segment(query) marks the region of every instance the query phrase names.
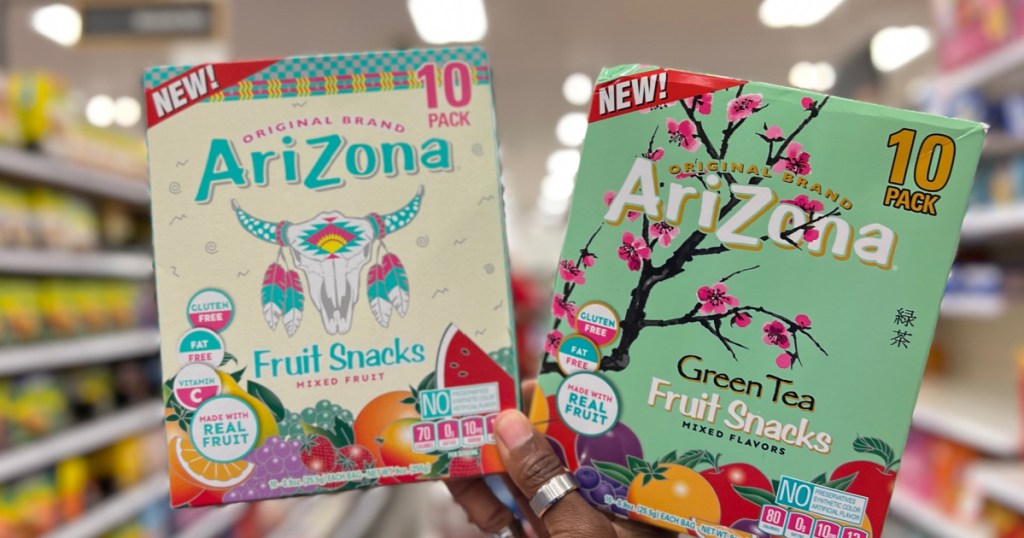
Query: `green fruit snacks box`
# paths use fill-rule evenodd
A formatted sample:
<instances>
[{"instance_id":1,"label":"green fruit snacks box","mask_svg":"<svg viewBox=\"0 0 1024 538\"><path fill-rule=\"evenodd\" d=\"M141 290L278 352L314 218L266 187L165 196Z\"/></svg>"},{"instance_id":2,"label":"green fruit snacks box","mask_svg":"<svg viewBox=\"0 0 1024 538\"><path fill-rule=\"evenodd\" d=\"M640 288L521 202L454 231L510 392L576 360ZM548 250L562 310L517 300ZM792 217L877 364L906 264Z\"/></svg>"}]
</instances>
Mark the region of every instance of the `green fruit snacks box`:
<instances>
[{"instance_id":1,"label":"green fruit snacks box","mask_svg":"<svg viewBox=\"0 0 1024 538\"><path fill-rule=\"evenodd\" d=\"M984 126L765 84L650 67L628 66L605 70L596 87L551 308L553 313L531 416L577 476L583 495L597 506L626 517L698 536L865 538L880 535L983 139Z\"/></svg>"},{"instance_id":2,"label":"green fruit snacks box","mask_svg":"<svg viewBox=\"0 0 1024 538\"><path fill-rule=\"evenodd\" d=\"M173 506L221 504L501 471L492 429L498 411L518 406L518 376L513 342L508 269L488 57L479 47L306 57L151 69L145 75L156 273Z\"/></svg>"}]
</instances>

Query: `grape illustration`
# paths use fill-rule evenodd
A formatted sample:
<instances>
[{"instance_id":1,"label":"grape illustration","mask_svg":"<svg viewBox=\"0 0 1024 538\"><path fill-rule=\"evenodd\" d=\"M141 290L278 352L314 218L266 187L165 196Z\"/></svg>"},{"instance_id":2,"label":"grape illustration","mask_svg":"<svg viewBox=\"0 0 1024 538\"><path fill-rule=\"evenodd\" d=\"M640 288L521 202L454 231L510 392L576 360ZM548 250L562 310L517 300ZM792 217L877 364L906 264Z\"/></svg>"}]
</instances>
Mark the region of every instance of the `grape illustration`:
<instances>
[{"instance_id":1,"label":"grape illustration","mask_svg":"<svg viewBox=\"0 0 1024 538\"><path fill-rule=\"evenodd\" d=\"M613 487L603 480L602 482L592 489L586 491L586 494L592 503L597 506L605 506L609 505L605 501L605 495L612 495L614 492Z\"/></svg>"},{"instance_id":2,"label":"grape illustration","mask_svg":"<svg viewBox=\"0 0 1024 538\"><path fill-rule=\"evenodd\" d=\"M588 466L581 466L575 473L575 477L581 489L586 490L590 490L598 486L601 482L601 475L595 468Z\"/></svg>"}]
</instances>

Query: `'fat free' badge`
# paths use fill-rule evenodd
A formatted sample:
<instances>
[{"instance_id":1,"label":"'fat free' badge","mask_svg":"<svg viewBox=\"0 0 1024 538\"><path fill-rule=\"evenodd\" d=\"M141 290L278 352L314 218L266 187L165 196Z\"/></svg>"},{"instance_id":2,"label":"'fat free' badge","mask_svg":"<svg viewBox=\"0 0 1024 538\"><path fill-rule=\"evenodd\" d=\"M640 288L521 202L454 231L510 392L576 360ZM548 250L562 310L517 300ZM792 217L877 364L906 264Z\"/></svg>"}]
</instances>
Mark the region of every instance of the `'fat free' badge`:
<instances>
[{"instance_id":1,"label":"'fat free' badge","mask_svg":"<svg viewBox=\"0 0 1024 538\"><path fill-rule=\"evenodd\" d=\"M219 335L210 329L202 328L196 328L190 330L183 335L179 342L178 349L178 360L183 365L199 363L207 364L213 367L219 366L224 356L225 351L223 342Z\"/></svg>"},{"instance_id":2,"label":"'fat free' badge","mask_svg":"<svg viewBox=\"0 0 1024 538\"><path fill-rule=\"evenodd\" d=\"M600 364L601 356L599 348L593 341L583 336L576 334L564 338L558 348L557 359L559 367L565 375L586 371L592 372L598 370Z\"/></svg>"},{"instance_id":3,"label":"'fat free' badge","mask_svg":"<svg viewBox=\"0 0 1024 538\"><path fill-rule=\"evenodd\" d=\"M189 409L195 410L205 401L219 394L222 388L222 384L218 375L213 368L203 363L193 363L182 367L174 378L173 388L176 399L184 406Z\"/></svg>"},{"instance_id":4,"label":"'fat free' badge","mask_svg":"<svg viewBox=\"0 0 1024 538\"><path fill-rule=\"evenodd\" d=\"M613 387L600 375L587 372L582 372L571 375L562 381L557 390L556 400L559 414L563 422L579 435L590 437L602 435L613 428L618 421L620 410L620 400Z\"/></svg>"},{"instance_id":5,"label":"'fat free' badge","mask_svg":"<svg viewBox=\"0 0 1024 538\"><path fill-rule=\"evenodd\" d=\"M226 293L218 289L209 288L198 291L190 300L187 309L188 319L192 327L207 328L219 333L229 326L233 318L234 306L232 301Z\"/></svg>"}]
</instances>

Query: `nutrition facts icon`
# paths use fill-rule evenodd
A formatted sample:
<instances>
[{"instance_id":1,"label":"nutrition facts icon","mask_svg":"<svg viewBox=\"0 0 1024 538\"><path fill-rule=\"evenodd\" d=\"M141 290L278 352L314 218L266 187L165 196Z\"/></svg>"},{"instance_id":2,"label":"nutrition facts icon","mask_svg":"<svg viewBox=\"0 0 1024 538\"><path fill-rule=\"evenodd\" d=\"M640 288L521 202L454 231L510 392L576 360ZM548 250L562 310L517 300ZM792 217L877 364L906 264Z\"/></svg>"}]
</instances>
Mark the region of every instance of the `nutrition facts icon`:
<instances>
[{"instance_id":1,"label":"nutrition facts icon","mask_svg":"<svg viewBox=\"0 0 1024 538\"><path fill-rule=\"evenodd\" d=\"M869 534L865 531L859 528L845 527L842 533L841 538L869 538Z\"/></svg>"},{"instance_id":2,"label":"nutrition facts icon","mask_svg":"<svg viewBox=\"0 0 1024 538\"><path fill-rule=\"evenodd\" d=\"M779 535L783 533L787 514L787 510L773 505L763 505L758 525L760 529L773 535Z\"/></svg>"},{"instance_id":3,"label":"nutrition facts icon","mask_svg":"<svg viewBox=\"0 0 1024 538\"><path fill-rule=\"evenodd\" d=\"M830 521L822 520L817 520L814 527L812 538L839 538L839 533L841 529L840 525Z\"/></svg>"},{"instance_id":4,"label":"nutrition facts icon","mask_svg":"<svg viewBox=\"0 0 1024 538\"><path fill-rule=\"evenodd\" d=\"M467 417L460 420L461 429L462 443L464 447L475 447L483 445L485 441L484 419L481 417Z\"/></svg>"},{"instance_id":5,"label":"nutrition facts icon","mask_svg":"<svg viewBox=\"0 0 1024 538\"><path fill-rule=\"evenodd\" d=\"M488 444L497 444L494 436L494 429L495 423L497 416L496 414L491 414L484 417L485 425L485 442Z\"/></svg>"},{"instance_id":6,"label":"nutrition facts icon","mask_svg":"<svg viewBox=\"0 0 1024 538\"><path fill-rule=\"evenodd\" d=\"M437 433L435 424L432 422L422 422L414 425L412 430L413 434L413 451L422 453L431 452L437 448Z\"/></svg>"},{"instance_id":7,"label":"nutrition facts icon","mask_svg":"<svg viewBox=\"0 0 1024 538\"><path fill-rule=\"evenodd\" d=\"M814 522L813 518L807 515L798 513L791 513L786 523L784 535L785 538L810 538L812 527Z\"/></svg>"},{"instance_id":8,"label":"nutrition facts icon","mask_svg":"<svg viewBox=\"0 0 1024 538\"><path fill-rule=\"evenodd\" d=\"M461 444L460 433L460 422L454 419L437 422L438 446L441 450L453 450L459 448Z\"/></svg>"}]
</instances>

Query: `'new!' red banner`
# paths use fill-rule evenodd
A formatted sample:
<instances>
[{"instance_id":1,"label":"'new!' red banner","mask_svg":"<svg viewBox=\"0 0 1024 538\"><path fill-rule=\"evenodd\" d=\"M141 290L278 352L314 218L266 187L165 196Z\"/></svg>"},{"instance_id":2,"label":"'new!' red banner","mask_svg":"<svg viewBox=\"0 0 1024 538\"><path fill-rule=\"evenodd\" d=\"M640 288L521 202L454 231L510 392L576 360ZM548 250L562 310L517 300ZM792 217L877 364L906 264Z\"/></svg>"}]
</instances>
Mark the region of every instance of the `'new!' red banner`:
<instances>
[{"instance_id":1,"label":"'new!' red banner","mask_svg":"<svg viewBox=\"0 0 1024 538\"><path fill-rule=\"evenodd\" d=\"M744 84L742 80L719 77L666 69L658 69L637 74L620 77L598 85L595 89L590 111L589 121L594 122L630 112L676 101Z\"/></svg>"},{"instance_id":2,"label":"'new!' red banner","mask_svg":"<svg viewBox=\"0 0 1024 538\"><path fill-rule=\"evenodd\" d=\"M164 120L220 91L233 86L278 61L279 60L262 60L257 61L216 64L206 64L195 67L154 88L146 90L147 126L152 127Z\"/></svg>"}]
</instances>

